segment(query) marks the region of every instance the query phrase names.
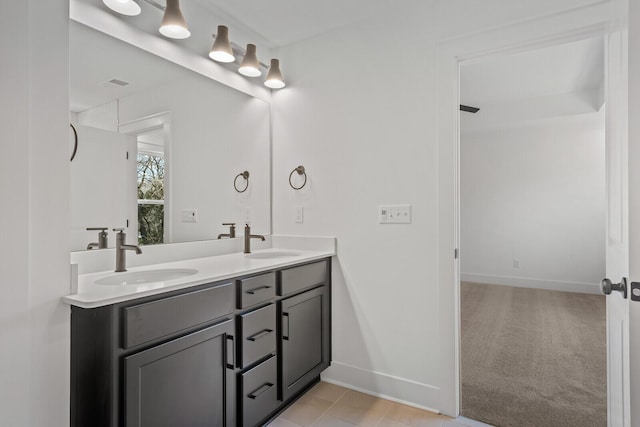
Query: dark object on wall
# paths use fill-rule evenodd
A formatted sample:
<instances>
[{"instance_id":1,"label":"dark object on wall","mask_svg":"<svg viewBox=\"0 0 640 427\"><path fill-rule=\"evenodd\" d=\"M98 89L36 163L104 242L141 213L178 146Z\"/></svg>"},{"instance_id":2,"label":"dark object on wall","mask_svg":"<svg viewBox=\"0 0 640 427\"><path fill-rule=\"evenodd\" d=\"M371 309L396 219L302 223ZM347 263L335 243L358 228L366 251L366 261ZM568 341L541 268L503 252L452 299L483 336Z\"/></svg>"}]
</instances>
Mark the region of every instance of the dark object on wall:
<instances>
[{"instance_id":1,"label":"dark object on wall","mask_svg":"<svg viewBox=\"0 0 640 427\"><path fill-rule=\"evenodd\" d=\"M70 126L73 132L74 136L74 146L72 154L70 160L72 162L75 157L77 152L78 144L78 136L76 128L70 122Z\"/></svg>"},{"instance_id":2,"label":"dark object on wall","mask_svg":"<svg viewBox=\"0 0 640 427\"><path fill-rule=\"evenodd\" d=\"M476 114L480 109L476 107L473 107L465 105L460 104L460 111L462 111Z\"/></svg>"}]
</instances>

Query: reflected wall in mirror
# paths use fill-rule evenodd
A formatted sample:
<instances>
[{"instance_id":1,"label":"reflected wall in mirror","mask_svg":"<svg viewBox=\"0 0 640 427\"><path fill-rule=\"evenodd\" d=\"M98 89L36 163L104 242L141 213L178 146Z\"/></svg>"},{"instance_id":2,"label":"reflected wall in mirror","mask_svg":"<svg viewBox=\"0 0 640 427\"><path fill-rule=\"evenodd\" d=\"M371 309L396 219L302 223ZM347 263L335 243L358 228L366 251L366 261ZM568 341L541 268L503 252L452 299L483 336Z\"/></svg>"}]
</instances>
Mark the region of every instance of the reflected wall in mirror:
<instances>
[{"instance_id":1,"label":"reflected wall in mirror","mask_svg":"<svg viewBox=\"0 0 640 427\"><path fill-rule=\"evenodd\" d=\"M70 93L71 121L77 128L79 139L78 151L71 165L71 232L72 250L85 250L91 242L98 242L98 232L86 228L104 227L109 229L109 247L115 247L114 228L126 228L128 243L172 243L211 239L229 230L221 223L236 222L240 228L249 221L255 234L270 234L270 107L268 103L238 91L71 20L70 25ZM234 178L245 170L251 172L248 190L240 194L234 188Z\"/></svg>"}]
</instances>

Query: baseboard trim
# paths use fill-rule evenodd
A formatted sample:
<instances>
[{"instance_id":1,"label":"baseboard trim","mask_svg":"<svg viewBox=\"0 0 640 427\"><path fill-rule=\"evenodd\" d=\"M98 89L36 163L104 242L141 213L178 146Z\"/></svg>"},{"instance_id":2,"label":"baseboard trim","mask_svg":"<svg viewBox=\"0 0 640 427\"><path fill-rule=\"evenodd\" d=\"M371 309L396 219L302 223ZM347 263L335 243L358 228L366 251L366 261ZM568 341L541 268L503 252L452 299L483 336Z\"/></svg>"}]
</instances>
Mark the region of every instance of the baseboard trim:
<instances>
[{"instance_id":1,"label":"baseboard trim","mask_svg":"<svg viewBox=\"0 0 640 427\"><path fill-rule=\"evenodd\" d=\"M334 361L333 360L331 366L322 373L321 377L323 381L337 385L390 401L440 414L439 410L433 407L431 402L439 402L441 392L439 387L379 372L369 370Z\"/></svg>"},{"instance_id":2,"label":"baseboard trim","mask_svg":"<svg viewBox=\"0 0 640 427\"><path fill-rule=\"evenodd\" d=\"M599 284L577 282L557 281L511 276L489 275L477 273L461 273L460 277L462 281L511 286L539 289L581 293L590 294L601 294L601 292Z\"/></svg>"}]
</instances>

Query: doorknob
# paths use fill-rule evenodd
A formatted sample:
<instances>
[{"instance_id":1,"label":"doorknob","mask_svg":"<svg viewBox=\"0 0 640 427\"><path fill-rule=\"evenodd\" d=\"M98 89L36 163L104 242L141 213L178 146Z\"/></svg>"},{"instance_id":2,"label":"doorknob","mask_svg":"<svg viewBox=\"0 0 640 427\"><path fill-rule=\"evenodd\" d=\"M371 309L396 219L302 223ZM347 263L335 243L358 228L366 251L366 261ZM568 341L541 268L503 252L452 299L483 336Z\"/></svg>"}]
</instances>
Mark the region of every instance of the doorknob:
<instances>
[{"instance_id":1,"label":"doorknob","mask_svg":"<svg viewBox=\"0 0 640 427\"><path fill-rule=\"evenodd\" d=\"M617 291L623 293L623 298L627 299L627 278L623 277L620 283L612 283L610 279L606 278L602 280L601 285L602 292L606 295L610 295L613 291Z\"/></svg>"}]
</instances>

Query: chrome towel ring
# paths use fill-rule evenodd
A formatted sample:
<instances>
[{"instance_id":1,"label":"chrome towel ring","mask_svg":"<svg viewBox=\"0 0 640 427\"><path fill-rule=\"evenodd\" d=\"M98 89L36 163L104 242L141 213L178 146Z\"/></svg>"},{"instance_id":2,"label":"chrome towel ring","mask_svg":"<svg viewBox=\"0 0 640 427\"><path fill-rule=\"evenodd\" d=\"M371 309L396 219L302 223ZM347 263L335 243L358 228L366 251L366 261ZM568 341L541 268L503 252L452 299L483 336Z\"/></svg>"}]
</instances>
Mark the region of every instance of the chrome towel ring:
<instances>
[{"instance_id":1,"label":"chrome towel ring","mask_svg":"<svg viewBox=\"0 0 640 427\"><path fill-rule=\"evenodd\" d=\"M293 170L292 171L289 176L289 183L291 187L295 190L299 190L303 188L306 185L307 181L307 175L305 169L305 167L300 165ZM292 179L293 175L296 171L298 175L304 175L304 180L301 186L297 187L292 183Z\"/></svg>"},{"instance_id":2,"label":"chrome towel ring","mask_svg":"<svg viewBox=\"0 0 640 427\"><path fill-rule=\"evenodd\" d=\"M238 193L242 193L246 191L248 189L249 181L249 175L250 175L248 171L243 171L236 176L234 180L234 188ZM238 186L238 178L241 178L240 177L244 178L245 182L245 185L243 189L239 189Z\"/></svg>"}]
</instances>

